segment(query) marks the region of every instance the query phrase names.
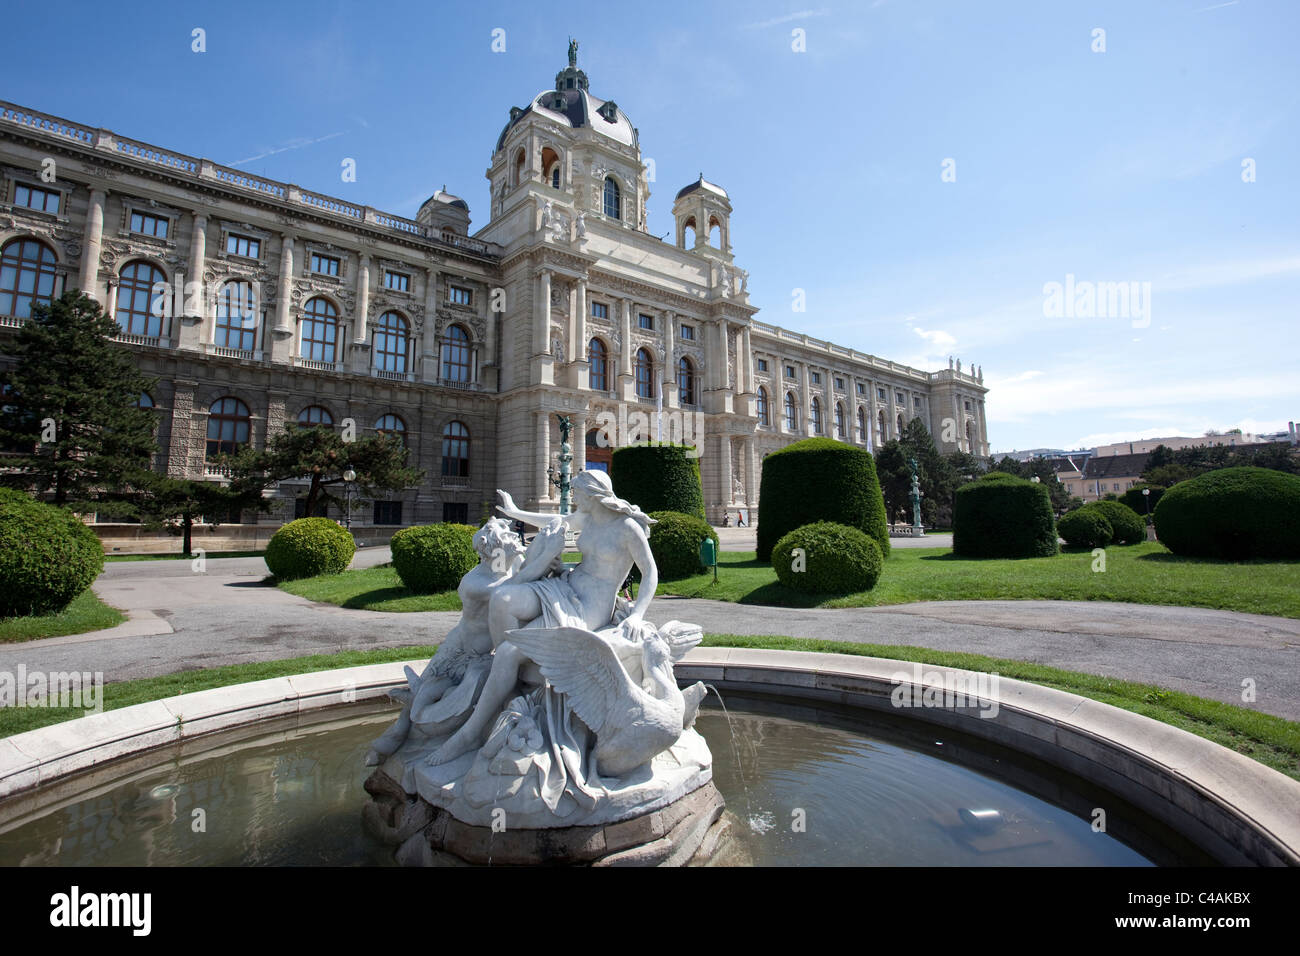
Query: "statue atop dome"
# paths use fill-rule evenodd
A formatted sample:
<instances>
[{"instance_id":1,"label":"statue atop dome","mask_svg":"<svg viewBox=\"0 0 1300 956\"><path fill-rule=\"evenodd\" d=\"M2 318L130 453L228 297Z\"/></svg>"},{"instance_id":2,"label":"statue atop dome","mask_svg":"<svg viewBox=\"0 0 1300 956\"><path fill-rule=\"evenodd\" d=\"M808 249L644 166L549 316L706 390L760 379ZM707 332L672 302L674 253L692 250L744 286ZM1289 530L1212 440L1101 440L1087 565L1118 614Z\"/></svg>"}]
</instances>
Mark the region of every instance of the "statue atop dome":
<instances>
[{"instance_id":1,"label":"statue atop dome","mask_svg":"<svg viewBox=\"0 0 1300 956\"><path fill-rule=\"evenodd\" d=\"M577 61L577 55L579 43L576 39L570 37L568 47L568 61L571 68L576 67Z\"/></svg>"}]
</instances>

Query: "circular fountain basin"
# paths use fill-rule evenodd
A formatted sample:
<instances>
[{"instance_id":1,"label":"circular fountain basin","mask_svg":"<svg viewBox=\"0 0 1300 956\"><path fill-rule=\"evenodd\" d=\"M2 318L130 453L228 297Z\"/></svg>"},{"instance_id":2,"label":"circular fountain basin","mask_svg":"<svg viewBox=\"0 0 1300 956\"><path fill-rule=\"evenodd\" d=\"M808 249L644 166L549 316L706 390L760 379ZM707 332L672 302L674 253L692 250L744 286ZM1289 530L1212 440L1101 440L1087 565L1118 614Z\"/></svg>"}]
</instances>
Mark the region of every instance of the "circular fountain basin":
<instances>
[{"instance_id":1,"label":"circular fountain basin","mask_svg":"<svg viewBox=\"0 0 1300 956\"><path fill-rule=\"evenodd\" d=\"M807 653L698 649L677 666L679 680L707 680L720 690L727 712L711 703L697 721L714 754L714 781L727 800L729 828L710 859L717 864L1124 865L1224 862L1295 862L1297 783L1238 755L1170 727L1100 704L1019 682L1001 681L999 716L981 719L978 709L894 708L890 701L901 662ZM265 681L155 702L0 740L0 864L391 864L391 849L368 837L359 824L366 746L393 717L386 690L403 682L400 663ZM1237 856L1224 853L1221 844L1236 839ZM1096 828L1096 809L1105 810L1105 829Z\"/></svg>"}]
</instances>

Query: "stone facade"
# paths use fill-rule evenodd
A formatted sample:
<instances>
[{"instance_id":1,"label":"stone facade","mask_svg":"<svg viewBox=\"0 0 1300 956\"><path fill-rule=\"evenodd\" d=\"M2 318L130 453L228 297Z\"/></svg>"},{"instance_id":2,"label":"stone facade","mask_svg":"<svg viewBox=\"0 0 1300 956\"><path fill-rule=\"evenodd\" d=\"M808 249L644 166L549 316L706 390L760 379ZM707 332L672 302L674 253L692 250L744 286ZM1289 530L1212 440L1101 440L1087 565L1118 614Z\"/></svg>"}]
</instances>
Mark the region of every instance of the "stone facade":
<instances>
[{"instance_id":1,"label":"stone facade","mask_svg":"<svg viewBox=\"0 0 1300 956\"><path fill-rule=\"evenodd\" d=\"M761 456L799 438L818 433L873 448L914 416L925 421L942 449L988 454L982 373L959 366L928 373L758 321L730 245L730 201L725 191L702 178L677 193L675 244L663 242L646 231L648 182L637 131L619 108L588 93L586 75L572 62L526 109L515 108L492 153L490 222L471 237L468 205L440 189L412 220L0 102L0 248L15 269L50 273L41 293L83 288L119 317L120 337L158 387L149 396L160 413L158 467L176 476L223 478L207 456L224 428L259 446L282 423L315 417L364 434L400 426L425 481L383 505L358 511L353 526L478 519L498 486L528 509L557 510L558 493L544 473L559 451L558 412L575 420L574 469L605 466L611 443L682 436L698 446L709 518L756 506ZM31 303L0 288L0 335L22 323ZM263 521L286 521L305 486L286 481L279 491L284 506Z\"/></svg>"}]
</instances>

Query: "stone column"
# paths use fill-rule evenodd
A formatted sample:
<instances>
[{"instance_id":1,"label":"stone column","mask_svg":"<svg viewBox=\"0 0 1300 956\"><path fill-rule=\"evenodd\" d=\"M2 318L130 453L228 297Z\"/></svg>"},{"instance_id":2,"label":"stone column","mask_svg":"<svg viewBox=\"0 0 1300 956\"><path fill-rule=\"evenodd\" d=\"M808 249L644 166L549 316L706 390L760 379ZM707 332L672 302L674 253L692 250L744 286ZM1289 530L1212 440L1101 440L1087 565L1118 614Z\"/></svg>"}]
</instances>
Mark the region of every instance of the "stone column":
<instances>
[{"instance_id":1,"label":"stone column","mask_svg":"<svg viewBox=\"0 0 1300 956\"><path fill-rule=\"evenodd\" d=\"M718 500L724 509L733 502L734 492L734 487L732 479L732 443L730 435L724 434L719 436L719 481L721 485L721 493ZM715 515L715 522L720 523L721 515Z\"/></svg>"},{"instance_id":2,"label":"stone column","mask_svg":"<svg viewBox=\"0 0 1300 956\"><path fill-rule=\"evenodd\" d=\"M110 313L112 312L111 303L106 303L100 293L98 286L99 265L106 193L102 190L94 187L91 191L88 212L84 231L81 270L79 285L81 291L107 306Z\"/></svg>"},{"instance_id":3,"label":"stone column","mask_svg":"<svg viewBox=\"0 0 1300 956\"><path fill-rule=\"evenodd\" d=\"M574 370L572 385L579 389L588 389L590 384L590 366L588 360L588 351L587 318L589 310L587 294L587 283L585 279L578 279L575 284L574 295L574 313L571 340L572 361Z\"/></svg>"},{"instance_id":4,"label":"stone column","mask_svg":"<svg viewBox=\"0 0 1300 956\"><path fill-rule=\"evenodd\" d=\"M200 411L206 413L207 409L195 409L197 381L177 378L173 381L172 416L167 461L167 476L174 478L203 478L203 460L206 452L205 435L199 433L198 425L200 421L206 422L206 414L201 420L196 413Z\"/></svg>"},{"instance_id":5,"label":"stone column","mask_svg":"<svg viewBox=\"0 0 1300 956\"><path fill-rule=\"evenodd\" d=\"M814 435L811 411L812 394L811 383L811 368L809 363L804 362L799 364L801 371L802 403L803 431L805 435L810 436Z\"/></svg>"},{"instance_id":6,"label":"stone column","mask_svg":"<svg viewBox=\"0 0 1300 956\"><path fill-rule=\"evenodd\" d=\"M738 359L737 392L744 394L751 394L757 392L754 383L753 354L751 344L750 327L746 324L741 331L738 347L739 352Z\"/></svg>"},{"instance_id":7,"label":"stone column","mask_svg":"<svg viewBox=\"0 0 1300 956\"><path fill-rule=\"evenodd\" d=\"M581 415L573 414L572 419L573 424L572 439L572 447L573 461L571 465L571 474L575 475L586 468L586 428L584 419Z\"/></svg>"},{"instance_id":8,"label":"stone column","mask_svg":"<svg viewBox=\"0 0 1300 956\"><path fill-rule=\"evenodd\" d=\"M680 405L678 385L676 377L677 367L674 357L675 340L674 331L675 314L671 311L666 311L663 315L664 328L665 358L662 380L664 391L664 406L670 408L676 408ZM700 397L697 395L697 404Z\"/></svg>"},{"instance_id":9,"label":"stone column","mask_svg":"<svg viewBox=\"0 0 1300 956\"><path fill-rule=\"evenodd\" d=\"M550 351L549 333L550 329L551 297L551 270L543 269L538 272L535 290L533 335L532 384L554 385L554 358Z\"/></svg>"},{"instance_id":10,"label":"stone column","mask_svg":"<svg viewBox=\"0 0 1300 956\"><path fill-rule=\"evenodd\" d=\"M194 211L191 220L191 240L188 264L189 274L180 290L181 310L177 320L179 324L177 345L180 349L197 351L202 350L205 344L213 341L214 325L205 301L203 275L205 267L205 248L208 219L204 213Z\"/></svg>"},{"instance_id":11,"label":"stone column","mask_svg":"<svg viewBox=\"0 0 1300 956\"><path fill-rule=\"evenodd\" d=\"M370 291L370 268L371 260L369 255L362 254L359 258L356 286L356 303L354 319L354 332L352 346L350 350L351 366L353 371L360 374L368 374L370 365L369 356L368 318Z\"/></svg>"},{"instance_id":12,"label":"stone column","mask_svg":"<svg viewBox=\"0 0 1300 956\"><path fill-rule=\"evenodd\" d=\"M635 387L633 374L631 317L632 303L630 299L621 299L621 330L619 392L621 400L625 402L633 400Z\"/></svg>"},{"instance_id":13,"label":"stone column","mask_svg":"<svg viewBox=\"0 0 1300 956\"><path fill-rule=\"evenodd\" d=\"M291 291L293 282L294 262L294 237L288 233L283 233L281 237L281 253L276 306L276 322L273 336L272 353L272 361L291 365L294 327L291 312Z\"/></svg>"},{"instance_id":14,"label":"stone column","mask_svg":"<svg viewBox=\"0 0 1300 956\"><path fill-rule=\"evenodd\" d=\"M548 468L552 464L550 448L550 430L549 411L536 411L537 445L538 454L535 460L537 471L535 479L539 504L549 499L550 495L550 487L546 473Z\"/></svg>"},{"instance_id":15,"label":"stone column","mask_svg":"<svg viewBox=\"0 0 1300 956\"><path fill-rule=\"evenodd\" d=\"M427 383L436 382L438 377L437 309L438 303L438 271L429 266L426 270L426 280L424 322L418 345L418 376L420 381Z\"/></svg>"}]
</instances>

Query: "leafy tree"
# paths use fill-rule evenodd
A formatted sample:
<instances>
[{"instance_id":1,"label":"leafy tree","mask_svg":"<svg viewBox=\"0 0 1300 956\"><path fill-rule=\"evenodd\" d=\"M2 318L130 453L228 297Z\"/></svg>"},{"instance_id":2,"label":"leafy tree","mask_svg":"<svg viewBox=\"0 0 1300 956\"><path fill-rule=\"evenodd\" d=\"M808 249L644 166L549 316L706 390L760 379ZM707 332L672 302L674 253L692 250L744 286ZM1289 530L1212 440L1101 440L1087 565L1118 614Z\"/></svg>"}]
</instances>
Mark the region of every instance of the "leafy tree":
<instances>
[{"instance_id":1,"label":"leafy tree","mask_svg":"<svg viewBox=\"0 0 1300 956\"><path fill-rule=\"evenodd\" d=\"M1072 508L1072 502L1080 499L1070 497L1066 487L1057 477L1051 460L1046 458L1038 458L1025 462L1018 461L1010 456L1006 456L990 470L1000 472L1031 480L1035 478L1048 490L1053 512L1059 516Z\"/></svg>"},{"instance_id":2,"label":"leafy tree","mask_svg":"<svg viewBox=\"0 0 1300 956\"><path fill-rule=\"evenodd\" d=\"M169 533L181 535L183 539L183 554L192 554L192 526L206 516L214 528L220 523L217 519L234 511L255 508L261 511L269 510L269 505L259 492L223 485L219 483L158 476L151 481L141 497L139 510L144 526L148 528L166 527Z\"/></svg>"},{"instance_id":3,"label":"leafy tree","mask_svg":"<svg viewBox=\"0 0 1300 956\"><path fill-rule=\"evenodd\" d=\"M899 438L881 446L875 460L888 516L891 521L911 521L911 476L910 459L917 460L918 481L922 495L922 520L931 526L949 521L951 515L952 497L961 480L960 474L949 459L939 453L928 430L920 418L914 418L905 427ZM975 462L980 461L972 456L964 456Z\"/></svg>"},{"instance_id":4,"label":"leafy tree","mask_svg":"<svg viewBox=\"0 0 1300 956\"><path fill-rule=\"evenodd\" d=\"M156 449L154 413L138 404L153 383L141 374L126 351L111 340L119 328L92 297L70 291L51 304L34 304L31 316L4 351L16 362L0 379L4 396L0 419L0 444L19 453L5 461L9 469L0 482L42 496L49 494L54 504L89 511L95 503L130 498L130 488L148 480L152 454Z\"/></svg>"},{"instance_id":5,"label":"leafy tree","mask_svg":"<svg viewBox=\"0 0 1300 956\"><path fill-rule=\"evenodd\" d=\"M1143 482L1168 488L1181 481L1187 480L1198 475L1200 471L1194 471L1186 465L1175 463L1172 463L1153 467L1149 465L1141 476Z\"/></svg>"},{"instance_id":6,"label":"leafy tree","mask_svg":"<svg viewBox=\"0 0 1300 956\"><path fill-rule=\"evenodd\" d=\"M343 503L329 490L345 483L344 473L350 469L355 472L355 484L362 495L370 497L381 491L396 491L418 483L424 476L423 471L407 466L408 451L399 435L387 434L346 441L340 433L325 427L301 427L289 423L284 431L271 436L266 449L258 450L247 446L228 459L231 469L231 487L236 495L260 495L263 490L281 481L309 476L311 481L306 497L306 514L315 514L319 504L328 501Z\"/></svg>"}]
</instances>

